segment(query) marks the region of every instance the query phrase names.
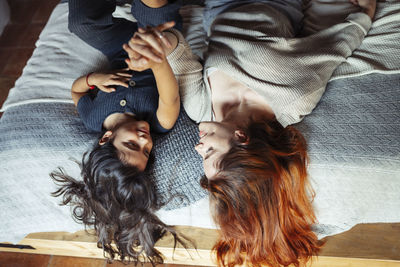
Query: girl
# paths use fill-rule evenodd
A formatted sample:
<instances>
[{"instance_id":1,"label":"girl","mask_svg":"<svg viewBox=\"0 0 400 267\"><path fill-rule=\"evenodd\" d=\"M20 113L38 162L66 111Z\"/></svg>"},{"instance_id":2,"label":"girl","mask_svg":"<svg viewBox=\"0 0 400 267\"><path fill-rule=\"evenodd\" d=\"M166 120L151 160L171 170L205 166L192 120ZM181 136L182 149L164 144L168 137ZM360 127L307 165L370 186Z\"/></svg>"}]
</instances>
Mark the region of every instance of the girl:
<instances>
[{"instance_id":1,"label":"girl","mask_svg":"<svg viewBox=\"0 0 400 267\"><path fill-rule=\"evenodd\" d=\"M167 232L171 233L175 239L186 247L185 242L178 236L173 227L163 224L153 212L160 208L157 201L154 186L144 172L152 158L151 152L153 144L150 132L166 133L173 127L179 115L180 103L178 84L167 56L179 60L180 50L189 48L179 31L171 28L176 24L176 29L182 27L178 11L180 6L177 2L169 5L167 0L136 0L132 2L132 13L139 23L111 17L116 5L115 1L99 0L69 0L69 29L83 40L106 55L114 71L90 73L77 79L73 84L71 94L80 116L88 130L101 133L100 137L93 149L84 155L81 166L82 181L75 180L60 169L50 174L60 187L53 195L63 197L63 205L71 204L73 208L73 218L95 229L100 247L113 259L118 256L123 261L140 261L144 255L153 264L162 263L161 254L154 248L154 244ZM145 59L136 60L139 56L133 52L129 46L152 46L151 55ZM125 50L130 52L129 59Z\"/></svg>"}]
</instances>

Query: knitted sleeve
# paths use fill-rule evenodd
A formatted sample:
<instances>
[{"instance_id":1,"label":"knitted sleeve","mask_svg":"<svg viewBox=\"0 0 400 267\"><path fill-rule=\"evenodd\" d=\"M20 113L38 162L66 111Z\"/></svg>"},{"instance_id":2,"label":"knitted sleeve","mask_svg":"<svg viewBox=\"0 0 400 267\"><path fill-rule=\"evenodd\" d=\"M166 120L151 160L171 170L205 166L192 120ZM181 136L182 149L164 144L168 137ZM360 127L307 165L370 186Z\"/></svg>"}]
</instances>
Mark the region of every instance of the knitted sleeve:
<instances>
[{"instance_id":1,"label":"knitted sleeve","mask_svg":"<svg viewBox=\"0 0 400 267\"><path fill-rule=\"evenodd\" d=\"M174 29L168 30L173 33L178 39L178 44L176 48L167 58L178 82L180 93L180 97L186 112L192 120L198 122L211 119L211 99L210 94L203 81L203 68L197 56L193 54L189 45L185 40L182 34L178 31Z\"/></svg>"},{"instance_id":2,"label":"knitted sleeve","mask_svg":"<svg viewBox=\"0 0 400 267\"><path fill-rule=\"evenodd\" d=\"M346 60L361 43L371 26L371 20L366 14L361 12L351 14L347 17L346 22L335 25L325 30L316 33L307 37L292 39L288 41L289 50L296 52L302 78L298 77L298 84L292 91L299 96L289 103L282 103L279 98L276 102L281 102L281 107L285 106L280 114L276 114L279 122L284 126L301 121L304 116L312 112L318 103L332 74L337 67ZM299 75L294 75L295 78Z\"/></svg>"}]
</instances>

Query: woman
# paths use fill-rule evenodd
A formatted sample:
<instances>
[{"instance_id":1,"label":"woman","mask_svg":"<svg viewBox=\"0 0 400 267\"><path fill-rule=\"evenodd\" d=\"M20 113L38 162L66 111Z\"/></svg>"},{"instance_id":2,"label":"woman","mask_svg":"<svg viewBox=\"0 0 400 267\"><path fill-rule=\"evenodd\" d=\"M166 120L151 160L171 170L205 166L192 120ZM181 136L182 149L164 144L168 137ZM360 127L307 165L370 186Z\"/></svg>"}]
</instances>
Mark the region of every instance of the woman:
<instances>
[{"instance_id":1,"label":"woman","mask_svg":"<svg viewBox=\"0 0 400 267\"><path fill-rule=\"evenodd\" d=\"M161 207L157 201L154 186L144 172L152 157L151 152L153 144L150 132L166 133L173 127L179 115L180 101L177 81L168 62L170 58L179 60L180 51L189 48L179 31L171 28L175 23L169 21L176 20L177 28L181 27L178 4L168 4L168 0L135 0L132 4L132 12L139 24L122 19L113 18L112 14L116 5L115 1L100 0L69 0L69 29L83 40L100 51L108 57L112 69L121 69L115 71L90 73L77 79L73 84L71 94L80 116L88 130L102 134L93 149L84 155L81 166L82 181L78 181L64 173L61 169L50 174L60 187L53 195L58 196L63 195L63 205L71 204L73 208L73 217L87 226L94 227L98 236L98 243L112 259L119 256L122 261L140 261L143 252L151 263L162 263L161 254L154 248L154 244L167 232L171 233L177 241L186 246L183 240L178 236L173 227L164 224L153 212ZM137 45L153 45L154 57L140 60L140 67L134 55L128 60L125 50L130 51L128 44L133 42ZM134 72L127 73L126 65Z\"/></svg>"},{"instance_id":2,"label":"woman","mask_svg":"<svg viewBox=\"0 0 400 267\"><path fill-rule=\"evenodd\" d=\"M333 71L358 47L370 28L376 5L376 0L350 1L361 7L362 12L350 14L344 22L307 37L296 38L302 19L301 2L284 0L238 1L206 1L204 17L209 43L205 57L204 76L192 74L186 75L198 84L189 90L181 90L180 94L185 109L191 118L200 123L200 142L195 148L203 158L205 177L201 185L209 191L211 208L214 220L221 230L219 239L214 247L219 265L232 267L236 264L277 266L293 264L298 266L317 253L321 245L310 227L317 221L311 205L312 192L307 179L307 159L306 144L302 134L290 125L301 121L303 117L311 112L317 104Z\"/></svg>"}]
</instances>

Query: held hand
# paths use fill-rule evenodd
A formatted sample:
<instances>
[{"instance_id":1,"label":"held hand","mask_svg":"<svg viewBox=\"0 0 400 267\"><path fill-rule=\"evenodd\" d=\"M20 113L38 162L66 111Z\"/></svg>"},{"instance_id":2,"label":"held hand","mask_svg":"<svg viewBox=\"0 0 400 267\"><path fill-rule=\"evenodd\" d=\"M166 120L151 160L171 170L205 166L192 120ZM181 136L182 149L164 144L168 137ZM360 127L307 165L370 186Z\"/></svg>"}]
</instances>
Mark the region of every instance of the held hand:
<instances>
[{"instance_id":1,"label":"held hand","mask_svg":"<svg viewBox=\"0 0 400 267\"><path fill-rule=\"evenodd\" d=\"M157 63L143 56L137 52L135 51L126 44L123 44L123 49L128 53L129 59L125 59L126 64L127 64L129 69L132 70L141 72L147 69L151 69L154 65L158 64Z\"/></svg>"},{"instance_id":2,"label":"held hand","mask_svg":"<svg viewBox=\"0 0 400 267\"><path fill-rule=\"evenodd\" d=\"M123 69L119 70L115 70L107 73L94 73L89 76L88 81L89 84L94 85L102 91L108 93L114 92L115 91L115 87L114 86L118 85L122 86L127 87L129 86L127 82L129 81L132 76L131 74L127 73L128 69Z\"/></svg>"},{"instance_id":3,"label":"held hand","mask_svg":"<svg viewBox=\"0 0 400 267\"><path fill-rule=\"evenodd\" d=\"M140 71L150 68L152 68L158 64L162 63L165 59L165 49L173 47L163 33L167 29L171 28L176 24L173 22L168 22L154 27L148 27L145 29L139 28L139 31L135 33L128 43L123 45L123 49L128 53L129 59L125 60L129 68L133 70Z\"/></svg>"}]
</instances>

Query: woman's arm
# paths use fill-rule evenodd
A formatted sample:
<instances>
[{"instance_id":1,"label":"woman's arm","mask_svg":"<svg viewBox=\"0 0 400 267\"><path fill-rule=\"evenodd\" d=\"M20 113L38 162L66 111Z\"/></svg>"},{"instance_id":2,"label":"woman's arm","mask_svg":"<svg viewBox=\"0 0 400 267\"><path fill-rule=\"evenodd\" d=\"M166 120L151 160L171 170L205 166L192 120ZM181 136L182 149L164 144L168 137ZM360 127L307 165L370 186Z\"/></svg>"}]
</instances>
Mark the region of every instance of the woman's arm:
<instances>
[{"instance_id":1,"label":"woman's arm","mask_svg":"<svg viewBox=\"0 0 400 267\"><path fill-rule=\"evenodd\" d=\"M86 95L89 91L91 86L95 86L99 89L105 92L110 93L115 91L114 85L118 85L128 87L127 83L132 75L126 72L127 68L123 70L117 70L112 72L106 73L90 73L77 79L73 84L71 90L72 99L76 107L80 98Z\"/></svg>"}]
</instances>

